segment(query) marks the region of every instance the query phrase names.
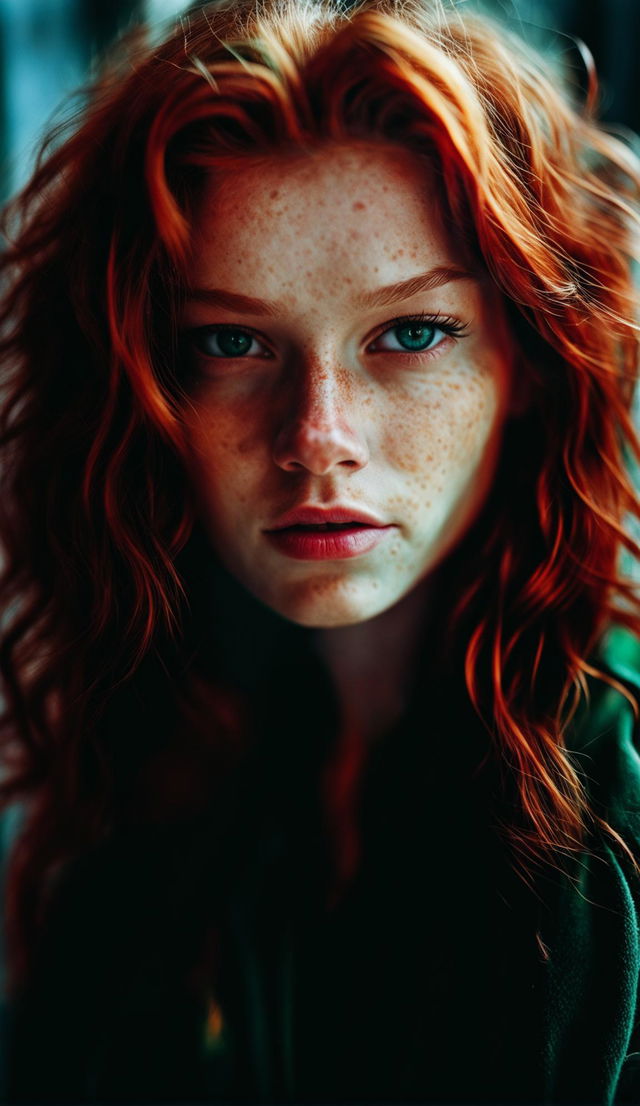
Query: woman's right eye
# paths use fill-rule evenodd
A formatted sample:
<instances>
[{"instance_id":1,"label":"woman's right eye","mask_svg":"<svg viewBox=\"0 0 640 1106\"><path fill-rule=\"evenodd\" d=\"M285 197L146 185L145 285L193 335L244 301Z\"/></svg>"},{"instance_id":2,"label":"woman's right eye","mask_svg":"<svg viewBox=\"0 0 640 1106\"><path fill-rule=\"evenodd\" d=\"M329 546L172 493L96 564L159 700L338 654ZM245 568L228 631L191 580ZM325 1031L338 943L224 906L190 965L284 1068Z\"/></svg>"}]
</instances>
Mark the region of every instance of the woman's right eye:
<instances>
[{"instance_id":1,"label":"woman's right eye","mask_svg":"<svg viewBox=\"0 0 640 1106\"><path fill-rule=\"evenodd\" d=\"M206 326L193 329L188 335L198 353L206 357L230 359L249 357L255 358L259 357L266 358L271 357L270 353L251 332L242 328L227 326Z\"/></svg>"}]
</instances>

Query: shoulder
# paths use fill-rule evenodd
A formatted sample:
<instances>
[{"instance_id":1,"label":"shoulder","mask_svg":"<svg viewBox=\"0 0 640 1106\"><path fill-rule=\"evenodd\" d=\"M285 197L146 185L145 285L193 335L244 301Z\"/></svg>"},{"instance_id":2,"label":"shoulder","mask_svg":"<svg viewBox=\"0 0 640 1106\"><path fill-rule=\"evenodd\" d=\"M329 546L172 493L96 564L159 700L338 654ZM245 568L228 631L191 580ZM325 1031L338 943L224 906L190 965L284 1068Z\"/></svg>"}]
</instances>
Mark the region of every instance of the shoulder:
<instances>
[{"instance_id":1,"label":"shoulder","mask_svg":"<svg viewBox=\"0 0 640 1106\"><path fill-rule=\"evenodd\" d=\"M640 974L640 947L638 921L640 913L640 880L631 858L640 863L640 731L634 699L640 703L640 640L619 624L608 628L589 660L593 668L582 701L564 737L570 758L581 776L592 808L615 832L617 838L597 828L587 850L576 856L571 878L558 881L552 921L547 931L550 956L546 986L547 1063L556 1101L564 1101L570 1087L571 1101L640 1102L640 1069L637 1064L640 1048L637 987Z\"/></svg>"},{"instance_id":2,"label":"shoulder","mask_svg":"<svg viewBox=\"0 0 640 1106\"><path fill-rule=\"evenodd\" d=\"M597 663L605 670L626 684L634 692L640 696L640 638L624 626L619 624L611 624L601 639L595 657Z\"/></svg>"},{"instance_id":3,"label":"shoulder","mask_svg":"<svg viewBox=\"0 0 640 1106\"><path fill-rule=\"evenodd\" d=\"M638 713L640 706L640 639L624 627L617 624L607 628L591 660L594 670L603 673L608 680L594 674L588 678L586 692L566 735L566 744L583 778L590 796L606 819L626 836L630 833L640 855L640 724Z\"/></svg>"},{"instance_id":4,"label":"shoulder","mask_svg":"<svg viewBox=\"0 0 640 1106\"><path fill-rule=\"evenodd\" d=\"M634 729L640 707L640 638L620 624L611 624L601 638L589 659L591 670L587 678L584 693L574 718L567 732L567 743L570 749L577 751L596 746L612 731L623 732Z\"/></svg>"}]
</instances>

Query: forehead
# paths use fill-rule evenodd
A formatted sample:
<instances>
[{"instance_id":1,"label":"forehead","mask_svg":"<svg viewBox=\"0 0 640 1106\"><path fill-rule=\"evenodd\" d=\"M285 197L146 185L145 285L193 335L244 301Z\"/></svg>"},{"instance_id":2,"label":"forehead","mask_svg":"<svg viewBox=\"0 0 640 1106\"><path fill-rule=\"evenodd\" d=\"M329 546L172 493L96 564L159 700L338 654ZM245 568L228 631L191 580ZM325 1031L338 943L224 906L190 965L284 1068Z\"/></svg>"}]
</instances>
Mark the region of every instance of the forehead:
<instances>
[{"instance_id":1,"label":"forehead","mask_svg":"<svg viewBox=\"0 0 640 1106\"><path fill-rule=\"evenodd\" d=\"M280 277L306 258L311 266L327 266L334 271L362 273L362 265L422 260L425 254L432 264L456 261L456 252L446 230L434 173L427 159L391 144L359 142L293 155L279 155L249 160L239 168L218 170L210 176L199 199L194 224L193 275L202 280L211 266L233 273L242 267L247 278L249 262L262 262L263 270L276 265Z\"/></svg>"},{"instance_id":2,"label":"forehead","mask_svg":"<svg viewBox=\"0 0 640 1106\"><path fill-rule=\"evenodd\" d=\"M284 189L288 185L293 189L321 190L337 180L359 178L361 186L369 191L370 197L381 201L391 188L399 191L410 189L412 185L427 191L431 172L431 162L406 148L384 141L354 140L347 143L330 143L306 150L284 152L244 158L241 164L228 169L221 165L209 177L207 195L231 199L241 179L247 196L260 194L267 183Z\"/></svg>"}]
</instances>

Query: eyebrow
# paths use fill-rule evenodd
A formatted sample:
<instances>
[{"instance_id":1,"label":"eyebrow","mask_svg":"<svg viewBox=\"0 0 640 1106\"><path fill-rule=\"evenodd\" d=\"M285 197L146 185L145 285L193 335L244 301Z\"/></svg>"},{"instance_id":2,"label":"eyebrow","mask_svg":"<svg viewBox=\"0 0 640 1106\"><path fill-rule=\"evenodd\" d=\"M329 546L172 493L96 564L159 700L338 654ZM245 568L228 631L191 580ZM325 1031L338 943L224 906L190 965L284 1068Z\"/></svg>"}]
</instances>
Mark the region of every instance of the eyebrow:
<instances>
[{"instance_id":1,"label":"eyebrow","mask_svg":"<svg viewBox=\"0 0 640 1106\"><path fill-rule=\"evenodd\" d=\"M361 310L385 306L397 301L408 298L422 291L429 291L456 280L475 278L475 274L458 266L437 266L428 271L389 285L356 296L356 304ZM275 317L285 313L284 307L276 301L268 301L217 288L193 288L188 291L187 300L204 303L210 306L224 307L242 314Z\"/></svg>"}]
</instances>

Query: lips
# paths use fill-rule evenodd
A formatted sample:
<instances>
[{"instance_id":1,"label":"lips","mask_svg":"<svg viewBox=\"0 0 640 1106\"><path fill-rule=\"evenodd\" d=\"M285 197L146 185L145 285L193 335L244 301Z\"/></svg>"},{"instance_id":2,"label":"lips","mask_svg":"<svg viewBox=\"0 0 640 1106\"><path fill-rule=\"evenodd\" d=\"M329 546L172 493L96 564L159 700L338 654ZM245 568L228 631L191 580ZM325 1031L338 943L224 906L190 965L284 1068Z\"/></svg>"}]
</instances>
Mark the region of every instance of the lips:
<instances>
[{"instance_id":1,"label":"lips","mask_svg":"<svg viewBox=\"0 0 640 1106\"><path fill-rule=\"evenodd\" d=\"M338 531L356 527L363 527L369 524L353 521L346 522L332 522L316 524L297 524L291 527L287 527L287 529L293 529L315 531L325 532Z\"/></svg>"},{"instance_id":2,"label":"lips","mask_svg":"<svg viewBox=\"0 0 640 1106\"><path fill-rule=\"evenodd\" d=\"M310 506L303 506L286 513L265 533L269 541L283 554L298 560L324 560L343 559L358 556L370 551L385 538L393 526L363 511L345 506L322 508Z\"/></svg>"},{"instance_id":3,"label":"lips","mask_svg":"<svg viewBox=\"0 0 640 1106\"><path fill-rule=\"evenodd\" d=\"M300 506L286 513L277 520L269 532L297 526L303 526L316 527L320 526L353 524L377 527L384 527L386 524L372 514L344 505L337 505L332 507Z\"/></svg>"}]
</instances>

